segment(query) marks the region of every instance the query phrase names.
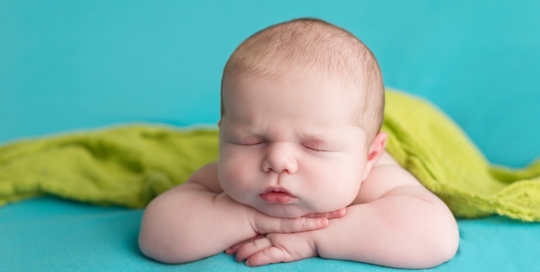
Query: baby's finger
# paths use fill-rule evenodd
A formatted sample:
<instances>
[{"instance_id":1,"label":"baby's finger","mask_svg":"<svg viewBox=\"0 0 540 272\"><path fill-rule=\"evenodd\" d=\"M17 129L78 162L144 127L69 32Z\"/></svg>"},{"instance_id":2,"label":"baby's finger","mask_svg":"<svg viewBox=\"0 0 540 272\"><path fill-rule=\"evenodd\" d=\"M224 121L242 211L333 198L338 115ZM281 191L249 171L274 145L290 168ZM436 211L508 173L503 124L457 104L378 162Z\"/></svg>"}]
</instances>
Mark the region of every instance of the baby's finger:
<instances>
[{"instance_id":1,"label":"baby's finger","mask_svg":"<svg viewBox=\"0 0 540 272\"><path fill-rule=\"evenodd\" d=\"M225 250L225 253L230 255L235 254L238 250L238 249L250 241L244 241L239 243L238 243L230 247Z\"/></svg>"},{"instance_id":2,"label":"baby's finger","mask_svg":"<svg viewBox=\"0 0 540 272\"><path fill-rule=\"evenodd\" d=\"M265 224L259 224L256 228L256 232L261 233L290 233L308 231L324 228L328 225L328 218L312 218L300 217L298 218L289 219L285 218L272 218Z\"/></svg>"},{"instance_id":3,"label":"baby's finger","mask_svg":"<svg viewBox=\"0 0 540 272\"><path fill-rule=\"evenodd\" d=\"M259 252L252 256L246 261L246 265L251 266L259 266L268 264L273 263L277 263L281 262L286 261L288 254L287 252L279 248L275 247L271 247Z\"/></svg>"},{"instance_id":4,"label":"baby's finger","mask_svg":"<svg viewBox=\"0 0 540 272\"><path fill-rule=\"evenodd\" d=\"M257 239L264 237L264 235L258 235L250 239L245 240L232 246L225 250L226 254L231 254L229 255L236 254L239 248L248 243L252 242Z\"/></svg>"},{"instance_id":5,"label":"baby's finger","mask_svg":"<svg viewBox=\"0 0 540 272\"><path fill-rule=\"evenodd\" d=\"M261 238L252 241L245 244L237 250L235 258L237 262L242 262L247 259L260 252L270 247L272 247L272 244L269 239L265 238Z\"/></svg>"},{"instance_id":6,"label":"baby's finger","mask_svg":"<svg viewBox=\"0 0 540 272\"><path fill-rule=\"evenodd\" d=\"M305 215L305 217L312 218L319 218L324 217L330 219L343 217L346 213L346 208L343 208L332 212L320 213L313 213Z\"/></svg>"}]
</instances>

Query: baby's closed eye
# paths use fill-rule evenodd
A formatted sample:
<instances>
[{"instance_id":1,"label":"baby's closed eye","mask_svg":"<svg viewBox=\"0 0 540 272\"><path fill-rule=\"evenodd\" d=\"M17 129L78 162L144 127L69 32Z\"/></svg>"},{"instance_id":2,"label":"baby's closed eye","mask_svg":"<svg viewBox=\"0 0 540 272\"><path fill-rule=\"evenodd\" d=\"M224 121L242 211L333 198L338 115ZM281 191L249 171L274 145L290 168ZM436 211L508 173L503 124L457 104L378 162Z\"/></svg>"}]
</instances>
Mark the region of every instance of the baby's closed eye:
<instances>
[{"instance_id":1,"label":"baby's closed eye","mask_svg":"<svg viewBox=\"0 0 540 272\"><path fill-rule=\"evenodd\" d=\"M330 152L332 149L327 141L320 139L309 139L311 140L304 141L300 144L304 147L312 151L321 152Z\"/></svg>"},{"instance_id":2,"label":"baby's closed eye","mask_svg":"<svg viewBox=\"0 0 540 272\"><path fill-rule=\"evenodd\" d=\"M228 139L228 142L239 145L249 146L253 146L263 144L267 142L265 140L258 137L230 137L232 138Z\"/></svg>"},{"instance_id":3,"label":"baby's closed eye","mask_svg":"<svg viewBox=\"0 0 540 272\"><path fill-rule=\"evenodd\" d=\"M324 147L318 146L314 146L306 144L302 144L303 147L312 151L319 152L329 152L329 150L328 150Z\"/></svg>"},{"instance_id":4,"label":"baby's closed eye","mask_svg":"<svg viewBox=\"0 0 540 272\"><path fill-rule=\"evenodd\" d=\"M253 146L262 144L266 143L263 141L251 142L247 141L247 142L242 141L242 142L236 144L247 146Z\"/></svg>"}]
</instances>

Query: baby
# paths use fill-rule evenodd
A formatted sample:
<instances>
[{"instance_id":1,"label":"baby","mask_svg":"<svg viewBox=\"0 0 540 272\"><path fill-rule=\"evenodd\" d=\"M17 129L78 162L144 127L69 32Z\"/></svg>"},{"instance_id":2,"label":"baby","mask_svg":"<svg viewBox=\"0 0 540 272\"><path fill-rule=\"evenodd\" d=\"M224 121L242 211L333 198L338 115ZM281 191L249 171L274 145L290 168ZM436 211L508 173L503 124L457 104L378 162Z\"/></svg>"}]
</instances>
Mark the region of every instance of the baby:
<instances>
[{"instance_id":1,"label":"baby","mask_svg":"<svg viewBox=\"0 0 540 272\"><path fill-rule=\"evenodd\" d=\"M139 238L140 250L149 257L167 263L182 263L201 259L224 251L251 266L294 261L315 256L356 261L401 268L423 268L435 266L451 259L458 249L459 233L455 219L443 202L421 185L417 179L401 167L385 150L387 134L380 132L384 106L384 88L381 73L375 57L363 43L346 30L317 19L298 19L269 27L251 36L239 46L229 59L224 70L221 94L222 99L219 141L219 161L205 166L193 174L186 184L177 187L155 198L145 211Z\"/></svg>"}]
</instances>

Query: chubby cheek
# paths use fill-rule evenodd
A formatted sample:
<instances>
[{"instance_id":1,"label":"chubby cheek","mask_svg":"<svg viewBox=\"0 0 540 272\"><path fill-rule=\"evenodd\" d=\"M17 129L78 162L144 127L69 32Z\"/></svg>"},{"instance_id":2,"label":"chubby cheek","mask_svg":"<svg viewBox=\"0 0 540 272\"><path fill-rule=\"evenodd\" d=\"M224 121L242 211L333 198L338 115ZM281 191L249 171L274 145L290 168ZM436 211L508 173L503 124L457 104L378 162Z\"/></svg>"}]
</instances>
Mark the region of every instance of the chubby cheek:
<instances>
[{"instance_id":1,"label":"chubby cheek","mask_svg":"<svg viewBox=\"0 0 540 272\"><path fill-rule=\"evenodd\" d=\"M224 146L220 150L218 174L220 184L225 193L235 200L246 205L252 194L249 194L255 190L254 183L255 175L254 170L258 169L256 163L255 155L245 151L239 152L236 148Z\"/></svg>"},{"instance_id":2,"label":"chubby cheek","mask_svg":"<svg viewBox=\"0 0 540 272\"><path fill-rule=\"evenodd\" d=\"M360 188L362 172L361 169L350 160L343 159L331 162L321 163L317 165L313 164L313 168L308 172L310 177L307 179L311 181L311 191L314 192L312 202L316 205L315 209L320 212L333 211L347 206L353 202L357 195Z\"/></svg>"}]
</instances>

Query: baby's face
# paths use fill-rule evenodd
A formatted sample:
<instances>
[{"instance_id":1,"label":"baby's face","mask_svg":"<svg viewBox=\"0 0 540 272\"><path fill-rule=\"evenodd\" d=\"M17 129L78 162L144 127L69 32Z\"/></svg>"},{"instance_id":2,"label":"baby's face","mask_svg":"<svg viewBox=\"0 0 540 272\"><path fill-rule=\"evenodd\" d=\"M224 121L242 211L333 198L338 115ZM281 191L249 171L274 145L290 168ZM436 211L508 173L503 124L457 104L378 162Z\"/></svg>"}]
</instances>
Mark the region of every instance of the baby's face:
<instances>
[{"instance_id":1,"label":"baby's face","mask_svg":"<svg viewBox=\"0 0 540 272\"><path fill-rule=\"evenodd\" d=\"M251 206L268 215L280 217L296 217L315 212L329 212L348 206L357 196L365 169L367 153L365 142L366 135L363 129L353 124L352 115L359 103L346 95L347 91L337 89L330 81L323 78L307 78L296 81L268 79L256 76L243 76L234 79L233 83L225 84L223 92L225 112L220 123L219 181L224 191L236 201Z\"/></svg>"}]
</instances>

